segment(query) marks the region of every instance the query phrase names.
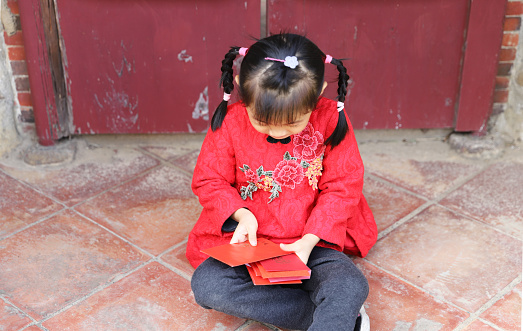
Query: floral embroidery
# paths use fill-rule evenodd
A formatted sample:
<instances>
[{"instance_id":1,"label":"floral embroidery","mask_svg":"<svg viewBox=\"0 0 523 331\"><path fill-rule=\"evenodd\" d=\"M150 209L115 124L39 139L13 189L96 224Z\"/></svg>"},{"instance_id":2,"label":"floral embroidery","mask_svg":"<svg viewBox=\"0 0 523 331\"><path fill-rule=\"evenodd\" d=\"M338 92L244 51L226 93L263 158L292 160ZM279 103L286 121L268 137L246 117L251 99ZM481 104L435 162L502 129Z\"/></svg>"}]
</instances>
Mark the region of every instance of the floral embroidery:
<instances>
[{"instance_id":1,"label":"floral embroidery","mask_svg":"<svg viewBox=\"0 0 523 331\"><path fill-rule=\"evenodd\" d=\"M322 165L323 155L321 155L321 156L317 158L311 163L309 165L305 173L305 175L308 179L309 183L309 185L311 185L313 189L314 190L318 189L318 185L319 177L321 176L323 168Z\"/></svg>"},{"instance_id":2,"label":"floral embroidery","mask_svg":"<svg viewBox=\"0 0 523 331\"><path fill-rule=\"evenodd\" d=\"M268 203L272 202L282 191L282 187L286 187L293 189L306 178L313 190L318 189L318 182L323 170L322 164L323 156L325 149L323 135L318 131L314 131L313 125L309 123L303 131L296 135L292 139L294 146L293 152L295 156L293 156L287 151L284 155L283 160L278 163L273 171L265 171L262 165L255 171L245 164L240 169L245 175L248 185L240 188L241 197L245 201L248 197L253 200L252 194L259 189L271 193ZM301 159L300 163L297 159Z\"/></svg>"},{"instance_id":3,"label":"floral embroidery","mask_svg":"<svg viewBox=\"0 0 523 331\"><path fill-rule=\"evenodd\" d=\"M308 123L305 129L301 132L293 137L293 142L294 146L293 152L295 157L306 161L310 162L316 159L323 154L325 149L323 136L319 131L315 131L311 123Z\"/></svg>"},{"instance_id":4,"label":"floral embroidery","mask_svg":"<svg viewBox=\"0 0 523 331\"><path fill-rule=\"evenodd\" d=\"M287 160L283 159L285 160L279 162L274 171L273 175L273 179L279 183L283 186L288 187L294 189L296 185L302 182L304 175L303 167L295 160Z\"/></svg>"}]
</instances>

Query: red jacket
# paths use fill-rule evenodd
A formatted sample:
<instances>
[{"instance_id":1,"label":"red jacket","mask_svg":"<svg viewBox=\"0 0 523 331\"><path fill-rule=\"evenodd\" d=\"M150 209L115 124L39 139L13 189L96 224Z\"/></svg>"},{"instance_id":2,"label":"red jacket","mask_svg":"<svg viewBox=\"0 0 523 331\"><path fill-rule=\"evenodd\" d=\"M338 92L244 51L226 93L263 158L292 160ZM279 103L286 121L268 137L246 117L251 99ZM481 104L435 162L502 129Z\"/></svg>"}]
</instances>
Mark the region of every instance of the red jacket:
<instances>
[{"instance_id":1,"label":"red jacket","mask_svg":"<svg viewBox=\"0 0 523 331\"><path fill-rule=\"evenodd\" d=\"M289 144L266 142L267 135L259 133L251 126L245 106L240 103L231 104L221 128L213 132L209 130L204 141L194 172L192 188L204 209L189 236L186 255L191 264L196 267L208 257L199 250L230 242L233 232L222 232L222 225L238 208L247 207L258 219L258 237L265 237L275 242L292 243L308 233L316 234L322 241L317 245L364 257L377 240L377 228L371 211L362 193L364 169L351 124L345 139L333 149L323 144L334 130L338 119L336 102L322 97L311 115L308 126L300 133L292 136Z\"/></svg>"}]
</instances>

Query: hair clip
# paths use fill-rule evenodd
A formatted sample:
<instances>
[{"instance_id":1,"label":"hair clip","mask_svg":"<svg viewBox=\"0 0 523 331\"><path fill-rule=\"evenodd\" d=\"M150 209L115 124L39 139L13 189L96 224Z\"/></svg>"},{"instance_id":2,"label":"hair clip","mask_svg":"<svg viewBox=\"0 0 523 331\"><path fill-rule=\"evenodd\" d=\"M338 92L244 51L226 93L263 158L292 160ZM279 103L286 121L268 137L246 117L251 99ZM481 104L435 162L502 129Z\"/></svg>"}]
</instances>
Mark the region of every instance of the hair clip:
<instances>
[{"instance_id":1,"label":"hair clip","mask_svg":"<svg viewBox=\"0 0 523 331\"><path fill-rule=\"evenodd\" d=\"M267 57L264 59L267 60L275 61L279 62L283 62L284 66L288 67L292 69L297 68L295 67L299 64L296 56L289 56L285 57L285 60L284 60Z\"/></svg>"},{"instance_id":2,"label":"hair clip","mask_svg":"<svg viewBox=\"0 0 523 331\"><path fill-rule=\"evenodd\" d=\"M332 56L328 55L327 54L324 62L325 63L331 63L331 62L333 58Z\"/></svg>"},{"instance_id":3,"label":"hair clip","mask_svg":"<svg viewBox=\"0 0 523 331\"><path fill-rule=\"evenodd\" d=\"M231 96L231 94L229 94L225 92L224 91L223 100L227 102L230 100Z\"/></svg>"}]
</instances>

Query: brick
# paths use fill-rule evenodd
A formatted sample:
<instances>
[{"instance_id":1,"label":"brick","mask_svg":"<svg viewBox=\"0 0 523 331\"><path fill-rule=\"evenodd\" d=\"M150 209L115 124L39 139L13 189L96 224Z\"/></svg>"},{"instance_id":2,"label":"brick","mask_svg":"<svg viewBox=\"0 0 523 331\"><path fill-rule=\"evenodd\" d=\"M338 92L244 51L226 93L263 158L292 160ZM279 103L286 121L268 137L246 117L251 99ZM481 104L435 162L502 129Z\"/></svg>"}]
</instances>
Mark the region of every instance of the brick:
<instances>
[{"instance_id":1,"label":"brick","mask_svg":"<svg viewBox=\"0 0 523 331\"><path fill-rule=\"evenodd\" d=\"M521 26L521 17L509 17L505 18L503 30L506 31L519 31L519 30Z\"/></svg>"},{"instance_id":2,"label":"brick","mask_svg":"<svg viewBox=\"0 0 523 331\"><path fill-rule=\"evenodd\" d=\"M502 42L502 46L509 47L513 47L518 45L519 39L519 34L517 33L504 33L503 36Z\"/></svg>"},{"instance_id":3,"label":"brick","mask_svg":"<svg viewBox=\"0 0 523 331\"><path fill-rule=\"evenodd\" d=\"M499 63L498 66L497 76L510 76L510 74L513 64L511 63Z\"/></svg>"},{"instance_id":4,"label":"brick","mask_svg":"<svg viewBox=\"0 0 523 331\"><path fill-rule=\"evenodd\" d=\"M523 15L523 2L519 1L510 1L507 3L506 12L506 16L514 16Z\"/></svg>"},{"instance_id":5,"label":"brick","mask_svg":"<svg viewBox=\"0 0 523 331\"><path fill-rule=\"evenodd\" d=\"M19 92L18 95L18 100L20 104L20 106L31 107L33 106L32 102L31 93L25 92Z\"/></svg>"},{"instance_id":6,"label":"brick","mask_svg":"<svg viewBox=\"0 0 523 331\"><path fill-rule=\"evenodd\" d=\"M32 107L21 107L21 112L19 117L22 122L27 123L33 123L35 122L34 117L34 112Z\"/></svg>"},{"instance_id":7,"label":"brick","mask_svg":"<svg viewBox=\"0 0 523 331\"><path fill-rule=\"evenodd\" d=\"M7 4L9 9L10 9L11 13L15 15L19 15L20 13L19 9L18 2L17 0L7 0Z\"/></svg>"},{"instance_id":8,"label":"brick","mask_svg":"<svg viewBox=\"0 0 523 331\"><path fill-rule=\"evenodd\" d=\"M15 80L16 90L20 92L29 92L30 90L29 77L27 76L22 76L20 77L16 77Z\"/></svg>"},{"instance_id":9,"label":"brick","mask_svg":"<svg viewBox=\"0 0 523 331\"><path fill-rule=\"evenodd\" d=\"M507 89L509 86L510 81L509 77L496 77L496 81L495 88L496 90L503 89Z\"/></svg>"},{"instance_id":10,"label":"brick","mask_svg":"<svg viewBox=\"0 0 523 331\"><path fill-rule=\"evenodd\" d=\"M24 44L22 31L17 31L14 35L10 36L8 35L6 31L4 31L4 36L5 42L7 46L23 46Z\"/></svg>"},{"instance_id":11,"label":"brick","mask_svg":"<svg viewBox=\"0 0 523 331\"><path fill-rule=\"evenodd\" d=\"M510 47L512 48L503 48L500 50L499 57L499 62L510 62L514 61L516 56L517 50L515 47Z\"/></svg>"},{"instance_id":12,"label":"brick","mask_svg":"<svg viewBox=\"0 0 523 331\"><path fill-rule=\"evenodd\" d=\"M12 70L14 76L17 76L28 75L27 64L25 61L10 61Z\"/></svg>"},{"instance_id":13,"label":"brick","mask_svg":"<svg viewBox=\"0 0 523 331\"><path fill-rule=\"evenodd\" d=\"M25 49L23 46L14 46L12 47L8 47L8 49L9 59L12 61L17 61L26 60Z\"/></svg>"},{"instance_id":14,"label":"brick","mask_svg":"<svg viewBox=\"0 0 523 331\"><path fill-rule=\"evenodd\" d=\"M496 103L507 103L509 91L507 90L496 90L494 93L494 97L493 102Z\"/></svg>"}]
</instances>

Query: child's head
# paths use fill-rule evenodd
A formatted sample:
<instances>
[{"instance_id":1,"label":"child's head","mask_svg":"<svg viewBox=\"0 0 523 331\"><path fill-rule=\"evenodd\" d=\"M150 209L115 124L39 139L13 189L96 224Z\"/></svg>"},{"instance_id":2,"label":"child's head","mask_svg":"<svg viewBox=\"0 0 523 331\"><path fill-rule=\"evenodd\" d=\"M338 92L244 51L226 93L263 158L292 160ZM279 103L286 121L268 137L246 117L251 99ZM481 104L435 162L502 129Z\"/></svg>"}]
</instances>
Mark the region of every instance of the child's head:
<instances>
[{"instance_id":1,"label":"child's head","mask_svg":"<svg viewBox=\"0 0 523 331\"><path fill-rule=\"evenodd\" d=\"M256 130L265 133L269 132L258 129L271 126L282 128L286 126L291 134L300 133L294 131L307 124L310 115L324 89L324 73L326 60L331 63L337 65L339 73L338 102L344 102L347 89L348 76L342 62L324 54L316 45L303 36L292 34L278 34L260 40L250 47L242 62L239 75L239 94L242 101L248 109L249 116ZM232 47L222 62L222 77L221 81L226 96L217 109L212 120L212 130L218 129L221 125L226 113L228 96L234 88L232 64L238 53L245 53L246 48ZM341 111L336 129L326 143L333 147L339 144L347 132L347 125L344 113Z\"/></svg>"}]
</instances>

